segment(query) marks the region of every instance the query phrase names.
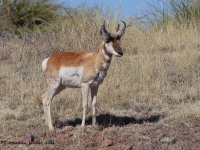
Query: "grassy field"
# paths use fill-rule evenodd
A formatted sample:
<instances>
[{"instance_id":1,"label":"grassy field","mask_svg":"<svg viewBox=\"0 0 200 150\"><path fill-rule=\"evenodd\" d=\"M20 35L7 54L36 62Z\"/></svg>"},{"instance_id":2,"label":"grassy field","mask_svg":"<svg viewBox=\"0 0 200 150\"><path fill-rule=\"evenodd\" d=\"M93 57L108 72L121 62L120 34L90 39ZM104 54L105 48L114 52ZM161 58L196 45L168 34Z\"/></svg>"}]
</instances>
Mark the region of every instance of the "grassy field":
<instances>
[{"instance_id":1,"label":"grassy field","mask_svg":"<svg viewBox=\"0 0 200 150\"><path fill-rule=\"evenodd\" d=\"M99 133L102 135L108 130L128 130L122 125L132 124L131 129L135 129L136 134L146 128L145 126L151 124L154 126L165 126L169 128L179 128L181 124L188 127L192 126L193 122L199 121L200 109L200 96L199 92L200 88L200 35L197 29L188 27L180 26L176 28L171 26L164 30L154 31L144 31L132 26L128 26L125 35L122 40L122 44L124 56L120 58L113 58L108 74L104 82L100 87L98 98L97 110L100 117L98 123L105 128ZM37 34L33 35L24 34L22 38L12 37L8 35L1 37L0 42L0 140L13 140L22 137L28 132L36 132L40 130L44 131L50 136L48 129L44 124L43 115L43 110L41 100L41 96L46 90L46 84L41 71L41 64L42 60L57 51L92 50L96 51L101 40L99 33L99 29L103 19L96 19L91 22L91 18L84 17L82 24L78 24L79 17L73 19L74 22L66 20L48 27L48 32L37 31ZM75 120L76 118L81 119L82 113L81 100L80 102L81 94L80 89L66 89L53 99L52 106L52 111L57 131L66 129L68 125L62 125L62 123ZM116 117L134 117L137 121L127 123L115 121ZM183 143L179 142L162 147L164 149L182 149ZM78 144L71 143L68 149L86 149L79 140ZM113 32L116 25L115 21L107 21L108 27ZM105 122L107 113L110 117L110 122ZM88 109L87 117L91 116L91 108ZM24 145L20 148L27 149L29 145ZM105 121L104 124L99 121ZM82 139L78 136L77 139ZM6 145L11 147L13 145Z\"/></svg>"}]
</instances>

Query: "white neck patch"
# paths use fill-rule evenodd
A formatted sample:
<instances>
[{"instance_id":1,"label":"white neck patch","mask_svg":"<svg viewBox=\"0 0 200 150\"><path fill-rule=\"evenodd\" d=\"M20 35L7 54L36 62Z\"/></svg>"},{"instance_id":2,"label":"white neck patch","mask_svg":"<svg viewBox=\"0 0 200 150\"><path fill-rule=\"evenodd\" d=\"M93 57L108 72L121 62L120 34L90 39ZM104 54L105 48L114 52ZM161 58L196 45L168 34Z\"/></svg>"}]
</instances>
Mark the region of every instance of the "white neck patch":
<instances>
[{"instance_id":1,"label":"white neck patch","mask_svg":"<svg viewBox=\"0 0 200 150\"><path fill-rule=\"evenodd\" d=\"M102 52L102 53L105 59L108 61L112 58L111 57L105 53L104 49Z\"/></svg>"},{"instance_id":2,"label":"white neck patch","mask_svg":"<svg viewBox=\"0 0 200 150\"><path fill-rule=\"evenodd\" d=\"M108 69L110 64L111 63L109 63L102 61L103 65L104 70L105 69Z\"/></svg>"}]
</instances>

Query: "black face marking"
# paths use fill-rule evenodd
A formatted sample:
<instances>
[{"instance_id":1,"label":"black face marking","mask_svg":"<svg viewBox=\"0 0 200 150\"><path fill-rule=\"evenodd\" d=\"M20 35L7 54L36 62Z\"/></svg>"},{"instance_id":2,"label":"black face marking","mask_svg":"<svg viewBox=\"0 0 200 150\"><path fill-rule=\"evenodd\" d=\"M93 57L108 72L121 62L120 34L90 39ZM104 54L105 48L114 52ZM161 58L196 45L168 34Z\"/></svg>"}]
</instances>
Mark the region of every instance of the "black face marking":
<instances>
[{"instance_id":1,"label":"black face marking","mask_svg":"<svg viewBox=\"0 0 200 150\"><path fill-rule=\"evenodd\" d=\"M117 36L116 40L120 40L122 38L119 36Z\"/></svg>"},{"instance_id":2,"label":"black face marking","mask_svg":"<svg viewBox=\"0 0 200 150\"><path fill-rule=\"evenodd\" d=\"M110 37L105 40L106 43L113 42L114 42L114 43L119 41L121 37L119 36L115 37L109 36Z\"/></svg>"},{"instance_id":3,"label":"black face marking","mask_svg":"<svg viewBox=\"0 0 200 150\"><path fill-rule=\"evenodd\" d=\"M112 41L110 39L105 39L107 40L104 42L108 43Z\"/></svg>"}]
</instances>

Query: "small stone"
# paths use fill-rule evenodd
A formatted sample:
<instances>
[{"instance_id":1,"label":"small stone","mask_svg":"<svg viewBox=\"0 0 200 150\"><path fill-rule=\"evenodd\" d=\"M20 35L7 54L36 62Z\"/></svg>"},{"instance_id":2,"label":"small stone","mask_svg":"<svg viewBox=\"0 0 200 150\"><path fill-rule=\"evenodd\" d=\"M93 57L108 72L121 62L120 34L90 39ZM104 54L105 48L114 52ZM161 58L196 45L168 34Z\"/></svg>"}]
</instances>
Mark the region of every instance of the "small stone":
<instances>
[{"instance_id":1,"label":"small stone","mask_svg":"<svg viewBox=\"0 0 200 150\"><path fill-rule=\"evenodd\" d=\"M151 144L147 144L146 146L146 150L152 150L152 145Z\"/></svg>"},{"instance_id":2,"label":"small stone","mask_svg":"<svg viewBox=\"0 0 200 150\"><path fill-rule=\"evenodd\" d=\"M58 144L63 145L69 140L70 135L66 133L63 132L63 133L58 134L56 138L56 141L54 141Z\"/></svg>"},{"instance_id":3,"label":"small stone","mask_svg":"<svg viewBox=\"0 0 200 150\"><path fill-rule=\"evenodd\" d=\"M45 137L46 135L47 134L43 131L39 131L37 134L41 137Z\"/></svg>"},{"instance_id":4,"label":"small stone","mask_svg":"<svg viewBox=\"0 0 200 150\"><path fill-rule=\"evenodd\" d=\"M86 147L94 147L96 144L96 142L92 140L88 141L84 141L85 148Z\"/></svg>"},{"instance_id":5,"label":"small stone","mask_svg":"<svg viewBox=\"0 0 200 150\"><path fill-rule=\"evenodd\" d=\"M33 146L31 146L27 148L29 149L27 150L35 150L37 149Z\"/></svg>"},{"instance_id":6,"label":"small stone","mask_svg":"<svg viewBox=\"0 0 200 150\"><path fill-rule=\"evenodd\" d=\"M35 138L34 141L34 143L38 143L39 141L39 139Z\"/></svg>"},{"instance_id":7,"label":"small stone","mask_svg":"<svg viewBox=\"0 0 200 150\"><path fill-rule=\"evenodd\" d=\"M33 135L32 135L29 133L28 133L24 136L23 141L24 143L29 144L32 142L34 142L34 138Z\"/></svg>"},{"instance_id":8,"label":"small stone","mask_svg":"<svg viewBox=\"0 0 200 150\"><path fill-rule=\"evenodd\" d=\"M124 145L123 148L125 150L132 150L133 145L131 144L126 144L128 145Z\"/></svg>"},{"instance_id":9,"label":"small stone","mask_svg":"<svg viewBox=\"0 0 200 150\"><path fill-rule=\"evenodd\" d=\"M170 144L174 144L176 142L176 138L174 137L164 137L160 139L160 142L163 143Z\"/></svg>"},{"instance_id":10,"label":"small stone","mask_svg":"<svg viewBox=\"0 0 200 150\"><path fill-rule=\"evenodd\" d=\"M93 128L97 131L103 131L104 127L102 126L94 126Z\"/></svg>"},{"instance_id":11,"label":"small stone","mask_svg":"<svg viewBox=\"0 0 200 150\"><path fill-rule=\"evenodd\" d=\"M104 147L108 147L113 145L113 141L109 139L105 139L105 140L101 142L101 146Z\"/></svg>"},{"instance_id":12,"label":"small stone","mask_svg":"<svg viewBox=\"0 0 200 150\"><path fill-rule=\"evenodd\" d=\"M147 136L139 136L139 140L149 141L151 139Z\"/></svg>"}]
</instances>

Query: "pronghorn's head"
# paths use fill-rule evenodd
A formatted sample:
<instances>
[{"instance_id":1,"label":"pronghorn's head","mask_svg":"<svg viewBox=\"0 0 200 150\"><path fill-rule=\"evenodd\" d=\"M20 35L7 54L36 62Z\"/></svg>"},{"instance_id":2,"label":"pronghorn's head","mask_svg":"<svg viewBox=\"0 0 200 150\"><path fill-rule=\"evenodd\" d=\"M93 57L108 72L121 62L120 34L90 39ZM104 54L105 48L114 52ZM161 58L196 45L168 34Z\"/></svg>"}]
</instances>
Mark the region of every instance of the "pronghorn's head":
<instances>
[{"instance_id":1,"label":"pronghorn's head","mask_svg":"<svg viewBox=\"0 0 200 150\"><path fill-rule=\"evenodd\" d=\"M106 30L105 25L105 20L103 24L101 27L100 33L102 37L105 42L105 47L108 53L109 53L116 56L121 57L123 54L122 50L120 46L120 40L122 36L125 32L126 27L126 23L123 21L122 20L123 26L120 30L120 26L119 23L117 29L115 33L110 33Z\"/></svg>"}]
</instances>

